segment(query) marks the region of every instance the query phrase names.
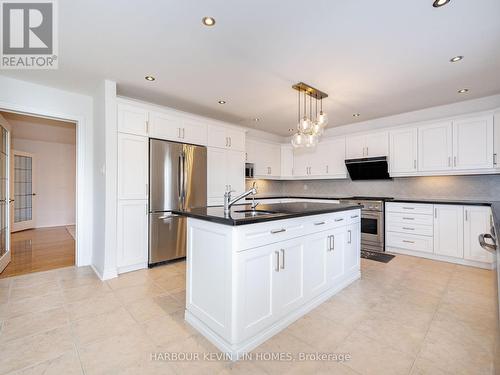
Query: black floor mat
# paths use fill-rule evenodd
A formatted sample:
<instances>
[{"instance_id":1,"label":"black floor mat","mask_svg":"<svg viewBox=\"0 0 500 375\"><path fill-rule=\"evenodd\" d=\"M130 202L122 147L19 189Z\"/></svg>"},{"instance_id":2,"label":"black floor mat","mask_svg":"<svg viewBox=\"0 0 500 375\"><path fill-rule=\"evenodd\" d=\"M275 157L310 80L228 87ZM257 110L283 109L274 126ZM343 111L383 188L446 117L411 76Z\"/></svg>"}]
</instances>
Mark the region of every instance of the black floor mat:
<instances>
[{"instance_id":1,"label":"black floor mat","mask_svg":"<svg viewBox=\"0 0 500 375\"><path fill-rule=\"evenodd\" d=\"M361 250L361 257L365 259L368 259L380 262L387 263L392 260L395 256L393 255L382 253L369 251L365 250Z\"/></svg>"}]
</instances>

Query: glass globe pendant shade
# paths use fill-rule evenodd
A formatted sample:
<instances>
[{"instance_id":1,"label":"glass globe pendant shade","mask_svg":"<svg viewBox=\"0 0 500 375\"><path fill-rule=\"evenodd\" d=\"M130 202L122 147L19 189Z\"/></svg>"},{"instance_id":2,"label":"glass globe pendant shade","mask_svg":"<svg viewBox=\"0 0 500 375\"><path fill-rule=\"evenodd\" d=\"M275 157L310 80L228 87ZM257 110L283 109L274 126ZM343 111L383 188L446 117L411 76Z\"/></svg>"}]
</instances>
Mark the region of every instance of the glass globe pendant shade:
<instances>
[{"instance_id":1,"label":"glass globe pendant shade","mask_svg":"<svg viewBox=\"0 0 500 375\"><path fill-rule=\"evenodd\" d=\"M312 130L312 134L319 136L321 136L323 134L324 130L324 126L321 126L317 121L313 123Z\"/></svg>"},{"instance_id":2,"label":"glass globe pendant shade","mask_svg":"<svg viewBox=\"0 0 500 375\"><path fill-rule=\"evenodd\" d=\"M311 131L311 123L310 119L305 116L300 120L299 125L299 130L304 133L307 133Z\"/></svg>"},{"instance_id":3,"label":"glass globe pendant shade","mask_svg":"<svg viewBox=\"0 0 500 375\"><path fill-rule=\"evenodd\" d=\"M299 148L304 146L305 138L305 136L299 132L293 135L291 142L293 147Z\"/></svg>"},{"instance_id":4,"label":"glass globe pendant shade","mask_svg":"<svg viewBox=\"0 0 500 375\"><path fill-rule=\"evenodd\" d=\"M318 124L322 127L324 127L326 126L328 122L328 118L326 113L322 111L319 112L317 120Z\"/></svg>"},{"instance_id":5,"label":"glass globe pendant shade","mask_svg":"<svg viewBox=\"0 0 500 375\"><path fill-rule=\"evenodd\" d=\"M318 138L317 136L313 134L310 134L305 136L305 147L308 148L314 147L316 146L318 142Z\"/></svg>"}]
</instances>

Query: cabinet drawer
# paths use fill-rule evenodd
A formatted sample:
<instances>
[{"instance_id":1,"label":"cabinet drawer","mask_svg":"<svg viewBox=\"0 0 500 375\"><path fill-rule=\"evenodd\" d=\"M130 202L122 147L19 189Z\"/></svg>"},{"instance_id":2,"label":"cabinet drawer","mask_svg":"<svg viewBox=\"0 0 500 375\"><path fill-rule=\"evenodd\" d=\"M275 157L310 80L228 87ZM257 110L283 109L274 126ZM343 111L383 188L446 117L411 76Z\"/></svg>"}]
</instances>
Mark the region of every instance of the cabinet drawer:
<instances>
[{"instance_id":1,"label":"cabinet drawer","mask_svg":"<svg viewBox=\"0 0 500 375\"><path fill-rule=\"evenodd\" d=\"M347 215L347 223L348 225L357 223L361 221L361 211L359 210L351 210L353 211L348 211L346 215Z\"/></svg>"},{"instance_id":2,"label":"cabinet drawer","mask_svg":"<svg viewBox=\"0 0 500 375\"><path fill-rule=\"evenodd\" d=\"M422 225L426 225L433 226L433 216L431 215L414 214L410 213L405 214L399 213L392 213L388 212L386 218L387 223L407 224Z\"/></svg>"},{"instance_id":3,"label":"cabinet drawer","mask_svg":"<svg viewBox=\"0 0 500 375\"><path fill-rule=\"evenodd\" d=\"M388 232L386 240L386 246L391 247L404 249L423 252L429 253L433 253L433 237L404 234L401 234L392 232Z\"/></svg>"},{"instance_id":4,"label":"cabinet drawer","mask_svg":"<svg viewBox=\"0 0 500 375\"><path fill-rule=\"evenodd\" d=\"M408 223L401 223L389 222L387 225L387 232L393 232L410 234L426 236L433 236L433 226L425 225L416 225Z\"/></svg>"},{"instance_id":5,"label":"cabinet drawer","mask_svg":"<svg viewBox=\"0 0 500 375\"><path fill-rule=\"evenodd\" d=\"M420 214L429 215L433 215L433 204L421 204L409 203L387 202L386 205L386 212L407 213Z\"/></svg>"}]
</instances>

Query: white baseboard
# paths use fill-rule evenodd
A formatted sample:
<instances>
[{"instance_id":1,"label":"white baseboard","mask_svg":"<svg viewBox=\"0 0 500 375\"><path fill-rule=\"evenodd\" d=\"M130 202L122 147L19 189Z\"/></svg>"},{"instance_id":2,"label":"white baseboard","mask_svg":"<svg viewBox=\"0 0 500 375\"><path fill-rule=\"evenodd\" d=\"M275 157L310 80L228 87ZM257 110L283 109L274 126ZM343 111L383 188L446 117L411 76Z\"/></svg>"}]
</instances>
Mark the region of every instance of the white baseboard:
<instances>
[{"instance_id":1,"label":"white baseboard","mask_svg":"<svg viewBox=\"0 0 500 375\"><path fill-rule=\"evenodd\" d=\"M101 273L92 263L90 266L92 266L91 267L95 273L99 278L99 279L103 281L118 277L118 275L116 269L109 269L105 270Z\"/></svg>"},{"instance_id":2,"label":"white baseboard","mask_svg":"<svg viewBox=\"0 0 500 375\"><path fill-rule=\"evenodd\" d=\"M144 269L148 268L148 263L146 262L142 262L136 264L120 267L118 267L117 272L119 274L135 271L140 269Z\"/></svg>"},{"instance_id":3,"label":"white baseboard","mask_svg":"<svg viewBox=\"0 0 500 375\"><path fill-rule=\"evenodd\" d=\"M261 344L287 327L292 323L300 318L324 302L362 276L359 270L345 277L343 281L335 287L328 290L308 302L290 314L259 333L255 336L241 343L235 344L231 344L212 330L208 326L189 311L185 310L185 320L220 350L228 356L231 360L236 361L244 355L254 349Z\"/></svg>"},{"instance_id":4,"label":"white baseboard","mask_svg":"<svg viewBox=\"0 0 500 375\"><path fill-rule=\"evenodd\" d=\"M434 260L463 265L468 266L476 267L490 270L494 268L494 263L488 263L468 260L460 258L449 257L435 254L431 253L421 252L403 249L391 247L386 247L386 252L389 253L400 254L412 256Z\"/></svg>"}]
</instances>

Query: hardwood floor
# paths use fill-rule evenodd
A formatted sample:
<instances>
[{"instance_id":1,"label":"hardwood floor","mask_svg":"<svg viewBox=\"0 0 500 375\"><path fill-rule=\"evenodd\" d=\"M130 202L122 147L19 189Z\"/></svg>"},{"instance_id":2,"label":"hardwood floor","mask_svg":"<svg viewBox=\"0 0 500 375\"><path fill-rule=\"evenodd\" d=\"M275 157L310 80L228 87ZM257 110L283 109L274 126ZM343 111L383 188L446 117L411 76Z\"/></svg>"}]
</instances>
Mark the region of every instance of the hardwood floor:
<instances>
[{"instance_id":1,"label":"hardwood floor","mask_svg":"<svg viewBox=\"0 0 500 375\"><path fill-rule=\"evenodd\" d=\"M11 238L11 261L4 271L0 274L0 278L65 267L71 266L75 264L75 241L72 235L68 231L67 227L63 226L59 227L54 227L33 229L12 233Z\"/></svg>"}]
</instances>

